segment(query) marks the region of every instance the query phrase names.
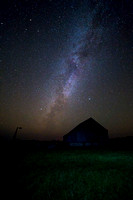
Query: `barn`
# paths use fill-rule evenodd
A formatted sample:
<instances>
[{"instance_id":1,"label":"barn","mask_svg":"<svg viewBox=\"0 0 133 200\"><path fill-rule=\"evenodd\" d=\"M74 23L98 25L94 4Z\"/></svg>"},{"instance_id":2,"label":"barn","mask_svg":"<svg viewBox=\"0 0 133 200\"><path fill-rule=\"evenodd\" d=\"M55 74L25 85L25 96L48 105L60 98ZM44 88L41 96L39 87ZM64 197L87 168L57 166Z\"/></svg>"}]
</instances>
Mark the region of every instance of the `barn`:
<instances>
[{"instance_id":1,"label":"barn","mask_svg":"<svg viewBox=\"0 0 133 200\"><path fill-rule=\"evenodd\" d=\"M81 123L68 133L62 137L64 142L65 143L70 146L97 146L106 144L108 140L108 130L105 128L100 124L92 118L90 118Z\"/></svg>"}]
</instances>

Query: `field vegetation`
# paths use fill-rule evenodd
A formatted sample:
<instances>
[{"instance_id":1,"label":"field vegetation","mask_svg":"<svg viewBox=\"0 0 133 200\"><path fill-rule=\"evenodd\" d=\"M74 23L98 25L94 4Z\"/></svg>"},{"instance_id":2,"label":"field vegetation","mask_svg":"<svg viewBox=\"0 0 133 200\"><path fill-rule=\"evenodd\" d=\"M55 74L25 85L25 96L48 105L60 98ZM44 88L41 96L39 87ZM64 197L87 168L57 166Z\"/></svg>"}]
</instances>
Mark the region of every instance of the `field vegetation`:
<instances>
[{"instance_id":1,"label":"field vegetation","mask_svg":"<svg viewBox=\"0 0 133 200\"><path fill-rule=\"evenodd\" d=\"M82 150L84 149L77 150L73 149L69 150L52 150L46 151L28 152L21 156L19 155L13 159L17 159L15 166L12 171L13 175L9 183L13 186L15 195L17 199L21 199L44 200L108 200L133 200L133 151L122 151L88 150Z\"/></svg>"}]
</instances>

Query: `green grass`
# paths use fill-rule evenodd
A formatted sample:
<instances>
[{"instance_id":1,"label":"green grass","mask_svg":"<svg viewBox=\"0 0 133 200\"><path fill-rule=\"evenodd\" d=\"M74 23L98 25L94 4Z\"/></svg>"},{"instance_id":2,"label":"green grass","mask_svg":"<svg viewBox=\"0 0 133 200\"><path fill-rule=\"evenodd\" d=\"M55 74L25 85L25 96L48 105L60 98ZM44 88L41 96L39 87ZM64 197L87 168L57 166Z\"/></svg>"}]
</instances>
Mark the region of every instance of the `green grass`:
<instances>
[{"instance_id":1,"label":"green grass","mask_svg":"<svg viewBox=\"0 0 133 200\"><path fill-rule=\"evenodd\" d=\"M70 150L56 151L44 152L30 153L23 157L17 165L17 187L20 188L20 193L22 193L28 197L28 199L37 200L91 200L132 200L133 198L133 152L113 152L103 151L81 150Z\"/></svg>"}]
</instances>

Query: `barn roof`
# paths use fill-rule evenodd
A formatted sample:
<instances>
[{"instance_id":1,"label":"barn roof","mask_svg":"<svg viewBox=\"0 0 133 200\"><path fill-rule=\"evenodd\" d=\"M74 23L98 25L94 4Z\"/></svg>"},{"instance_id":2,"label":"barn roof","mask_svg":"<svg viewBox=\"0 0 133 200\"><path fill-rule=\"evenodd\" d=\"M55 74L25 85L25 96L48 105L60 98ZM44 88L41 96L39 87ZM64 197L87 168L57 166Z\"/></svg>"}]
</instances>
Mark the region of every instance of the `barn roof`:
<instances>
[{"instance_id":1,"label":"barn roof","mask_svg":"<svg viewBox=\"0 0 133 200\"><path fill-rule=\"evenodd\" d=\"M83 129L92 129L93 130L98 129L100 131L104 131L102 130L107 131L109 131L105 128L95 120L92 118L90 118L86 120L81 123L73 129L68 133L65 135L68 135L72 133L73 132Z\"/></svg>"}]
</instances>

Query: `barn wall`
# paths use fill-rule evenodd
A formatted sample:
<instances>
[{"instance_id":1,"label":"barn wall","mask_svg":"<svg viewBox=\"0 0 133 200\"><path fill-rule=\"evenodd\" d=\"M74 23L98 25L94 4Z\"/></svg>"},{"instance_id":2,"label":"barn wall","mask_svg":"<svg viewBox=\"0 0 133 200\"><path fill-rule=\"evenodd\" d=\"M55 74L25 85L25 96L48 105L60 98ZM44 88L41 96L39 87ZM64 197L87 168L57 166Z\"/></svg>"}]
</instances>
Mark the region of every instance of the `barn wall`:
<instances>
[{"instance_id":1,"label":"barn wall","mask_svg":"<svg viewBox=\"0 0 133 200\"><path fill-rule=\"evenodd\" d=\"M88 126L84 126L80 127L78 126L74 129L68 134L63 137L63 141L69 143L70 146L96 146L106 144L108 140L108 130L107 130L101 126L96 124L97 123L93 123Z\"/></svg>"},{"instance_id":2,"label":"barn wall","mask_svg":"<svg viewBox=\"0 0 133 200\"><path fill-rule=\"evenodd\" d=\"M77 138L76 142L86 142L87 140L85 133L80 131L81 132L77 132Z\"/></svg>"}]
</instances>

